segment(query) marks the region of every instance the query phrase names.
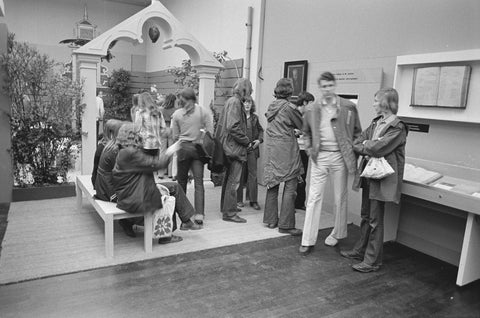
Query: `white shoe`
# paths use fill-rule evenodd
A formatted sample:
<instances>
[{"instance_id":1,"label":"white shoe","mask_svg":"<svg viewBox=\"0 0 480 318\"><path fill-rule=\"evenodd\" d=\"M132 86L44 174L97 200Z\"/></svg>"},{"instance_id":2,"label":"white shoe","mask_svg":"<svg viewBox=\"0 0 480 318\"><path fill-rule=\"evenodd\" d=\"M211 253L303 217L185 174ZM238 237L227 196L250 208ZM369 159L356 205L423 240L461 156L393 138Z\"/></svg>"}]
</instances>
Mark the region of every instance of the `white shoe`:
<instances>
[{"instance_id":1,"label":"white shoe","mask_svg":"<svg viewBox=\"0 0 480 318\"><path fill-rule=\"evenodd\" d=\"M338 240L332 236L330 234L325 240L325 245L333 247L337 245L338 244Z\"/></svg>"}]
</instances>

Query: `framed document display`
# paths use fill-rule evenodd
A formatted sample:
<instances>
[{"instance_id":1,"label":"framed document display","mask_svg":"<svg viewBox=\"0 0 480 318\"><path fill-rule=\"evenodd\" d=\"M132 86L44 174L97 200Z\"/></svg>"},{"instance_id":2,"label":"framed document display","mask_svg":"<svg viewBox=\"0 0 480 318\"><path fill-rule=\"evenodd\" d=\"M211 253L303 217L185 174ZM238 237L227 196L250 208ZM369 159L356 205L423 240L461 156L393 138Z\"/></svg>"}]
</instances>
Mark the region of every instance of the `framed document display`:
<instances>
[{"instance_id":1,"label":"framed document display","mask_svg":"<svg viewBox=\"0 0 480 318\"><path fill-rule=\"evenodd\" d=\"M411 99L411 106L445 107L454 108L466 108L471 69L471 65L458 65L454 66L440 66L418 67L414 69L412 92Z\"/></svg>"}]
</instances>

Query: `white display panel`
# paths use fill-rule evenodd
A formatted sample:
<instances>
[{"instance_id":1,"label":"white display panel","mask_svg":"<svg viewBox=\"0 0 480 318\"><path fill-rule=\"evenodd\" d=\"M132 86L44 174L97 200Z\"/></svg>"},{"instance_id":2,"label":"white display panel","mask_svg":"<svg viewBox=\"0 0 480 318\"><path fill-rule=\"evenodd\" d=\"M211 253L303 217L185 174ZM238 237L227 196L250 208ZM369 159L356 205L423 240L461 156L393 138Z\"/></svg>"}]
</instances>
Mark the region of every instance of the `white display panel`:
<instances>
[{"instance_id":1,"label":"white display panel","mask_svg":"<svg viewBox=\"0 0 480 318\"><path fill-rule=\"evenodd\" d=\"M480 123L480 50L469 50L465 51L442 52L438 53L401 56L397 57L394 86L399 92L399 108L398 115L402 117L438 120L447 121L453 121L473 123ZM445 66L452 65L463 65L467 64L472 67L471 71L466 108L461 108L423 107L410 106L412 95L412 90L415 68L422 67L427 67L440 64Z\"/></svg>"}]
</instances>

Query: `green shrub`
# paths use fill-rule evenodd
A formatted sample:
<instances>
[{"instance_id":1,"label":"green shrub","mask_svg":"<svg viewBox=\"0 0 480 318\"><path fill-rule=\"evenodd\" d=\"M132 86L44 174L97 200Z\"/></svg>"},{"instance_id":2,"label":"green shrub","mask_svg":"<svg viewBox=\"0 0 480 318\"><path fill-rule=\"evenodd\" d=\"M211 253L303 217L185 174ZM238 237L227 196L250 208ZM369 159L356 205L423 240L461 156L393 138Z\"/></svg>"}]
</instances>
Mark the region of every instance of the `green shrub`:
<instances>
[{"instance_id":1,"label":"green shrub","mask_svg":"<svg viewBox=\"0 0 480 318\"><path fill-rule=\"evenodd\" d=\"M66 179L66 175L74 162L73 145L79 146L81 126L81 117L84 107L81 103L83 85L61 75L61 64L55 61L28 44L15 41L13 35L9 35L7 52L0 57L0 64L5 71L6 76L4 89L11 102L11 115L12 147L11 152L14 165L15 185L24 186L30 184L39 185L56 183ZM25 180L25 170L30 170L34 180Z\"/></svg>"},{"instance_id":2,"label":"green shrub","mask_svg":"<svg viewBox=\"0 0 480 318\"><path fill-rule=\"evenodd\" d=\"M122 68L121 69L112 71L112 75L109 77L107 85L109 89L106 92L104 99L105 114L104 119L107 120L113 118L123 120L131 120L130 115L130 110L132 106L131 95L129 88L131 73Z\"/></svg>"}]
</instances>

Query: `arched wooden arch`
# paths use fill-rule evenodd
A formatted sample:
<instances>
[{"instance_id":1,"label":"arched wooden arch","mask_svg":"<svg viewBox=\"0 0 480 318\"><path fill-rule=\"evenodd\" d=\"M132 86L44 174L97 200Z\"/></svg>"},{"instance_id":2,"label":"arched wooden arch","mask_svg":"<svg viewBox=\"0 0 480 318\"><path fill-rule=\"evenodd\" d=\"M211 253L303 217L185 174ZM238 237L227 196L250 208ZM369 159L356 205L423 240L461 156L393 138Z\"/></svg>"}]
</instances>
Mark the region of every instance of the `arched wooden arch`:
<instances>
[{"instance_id":1,"label":"arched wooden arch","mask_svg":"<svg viewBox=\"0 0 480 318\"><path fill-rule=\"evenodd\" d=\"M163 36L163 49L178 47L182 49L187 53L196 69L199 76L199 104L207 107L214 98L215 76L223 67L205 47L185 29L181 23L157 0L152 0L152 4L110 29L78 49L74 51L74 69L79 71L79 76L84 82L84 102L86 106L82 119L82 174L90 174L93 168L93 159L96 148L96 89L99 78L98 69L101 57L107 54L108 47L114 40L124 40L136 43L143 43L145 35L144 31L146 25L156 25Z\"/></svg>"}]
</instances>

